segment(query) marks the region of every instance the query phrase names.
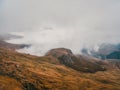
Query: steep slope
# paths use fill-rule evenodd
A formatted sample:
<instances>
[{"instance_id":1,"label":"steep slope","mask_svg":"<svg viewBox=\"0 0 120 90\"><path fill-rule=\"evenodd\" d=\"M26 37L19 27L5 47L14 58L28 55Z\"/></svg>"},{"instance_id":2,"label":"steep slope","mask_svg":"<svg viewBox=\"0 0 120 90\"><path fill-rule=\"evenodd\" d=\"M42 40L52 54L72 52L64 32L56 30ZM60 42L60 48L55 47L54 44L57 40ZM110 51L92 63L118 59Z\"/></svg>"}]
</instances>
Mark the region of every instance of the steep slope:
<instances>
[{"instance_id":1,"label":"steep slope","mask_svg":"<svg viewBox=\"0 0 120 90\"><path fill-rule=\"evenodd\" d=\"M93 78L96 74L94 74L78 72L72 69L65 66L58 62L59 60L53 57L49 56L39 57L25 54L21 54L14 51L9 50L2 48L0 48L0 75L2 76L6 76L11 79L15 79L17 81L13 81L13 85L14 83L18 82L17 86L16 83L15 86L19 88L19 82L20 84L20 90L22 89L23 90L120 90L120 87L118 85L117 87L115 86L120 84L119 83L118 81L117 84L113 82L113 84L107 84L103 82ZM120 74L116 72L115 72L118 76ZM117 77L117 78L119 81L120 77ZM103 79L104 81L104 78L101 78L101 80ZM106 79L106 73L104 76L105 76ZM102 73L104 72L100 72L100 74ZM99 74L97 74L98 76L99 78ZM13 88L12 90L14 90ZM17 90L19 90L18 88ZM114 78L113 79L114 81ZM108 81L109 83L109 80Z\"/></svg>"},{"instance_id":2,"label":"steep slope","mask_svg":"<svg viewBox=\"0 0 120 90\"><path fill-rule=\"evenodd\" d=\"M95 60L94 58L89 58L91 57L88 58L84 56L79 55L75 56L72 52L71 50L63 48L55 48L57 49L53 49L49 51L46 55L47 56L52 56L58 59L60 63L72 68L78 71L87 72L94 72L92 73L99 71L105 71L106 70L102 65L98 64L99 60Z\"/></svg>"},{"instance_id":3,"label":"steep slope","mask_svg":"<svg viewBox=\"0 0 120 90\"><path fill-rule=\"evenodd\" d=\"M53 49L49 51L48 52L46 55L46 56L50 56L55 58L58 59L59 63L69 67L73 69L81 72L94 73L100 71L105 71L113 69L120 69L120 60L110 59L112 60L108 59L110 60L102 60L88 56L80 55L74 55L71 50L63 48L55 48L57 49Z\"/></svg>"}]
</instances>

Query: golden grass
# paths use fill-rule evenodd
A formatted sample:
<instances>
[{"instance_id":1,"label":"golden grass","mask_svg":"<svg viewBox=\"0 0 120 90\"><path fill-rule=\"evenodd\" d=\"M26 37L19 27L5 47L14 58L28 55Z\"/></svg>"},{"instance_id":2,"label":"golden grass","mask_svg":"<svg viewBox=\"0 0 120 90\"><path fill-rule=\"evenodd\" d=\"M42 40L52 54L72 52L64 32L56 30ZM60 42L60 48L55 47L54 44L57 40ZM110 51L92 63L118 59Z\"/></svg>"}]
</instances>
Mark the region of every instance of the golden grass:
<instances>
[{"instance_id":1,"label":"golden grass","mask_svg":"<svg viewBox=\"0 0 120 90\"><path fill-rule=\"evenodd\" d=\"M55 58L49 57L39 57L25 54L21 54L16 52L4 49L0 49L0 74L3 75L9 76L10 77L6 77L0 76L0 85L5 88L8 88L2 90L22 90L22 87L27 90L120 90L120 71L115 71L117 70L112 71L108 71L93 73L87 73L79 72L60 64L59 63ZM11 84L12 82L12 86ZM7 86L4 86L5 85Z\"/></svg>"},{"instance_id":2,"label":"golden grass","mask_svg":"<svg viewBox=\"0 0 120 90\"><path fill-rule=\"evenodd\" d=\"M6 76L0 76L0 90L24 90L21 88L22 86L19 82L14 79L10 78Z\"/></svg>"}]
</instances>

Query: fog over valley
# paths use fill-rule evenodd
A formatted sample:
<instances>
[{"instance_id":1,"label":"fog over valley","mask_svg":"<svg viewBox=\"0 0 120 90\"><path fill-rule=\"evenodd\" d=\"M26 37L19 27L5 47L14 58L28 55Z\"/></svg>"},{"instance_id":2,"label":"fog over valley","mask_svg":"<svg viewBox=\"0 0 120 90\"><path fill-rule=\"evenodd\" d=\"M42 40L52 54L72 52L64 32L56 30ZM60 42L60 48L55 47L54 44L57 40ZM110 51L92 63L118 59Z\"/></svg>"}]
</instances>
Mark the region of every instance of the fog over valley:
<instances>
[{"instance_id":1,"label":"fog over valley","mask_svg":"<svg viewBox=\"0 0 120 90\"><path fill-rule=\"evenodd\" d=\"M119 40L120 32L120 1L118 0L0 0L0 33L9 33L15 35L22 36L22 38L16 38L8 40L6 41L8 42L18 44L28 44L31 46L18 50L18 51L32 54L37 55L43 55L50 49L62 47L71 49L75 54L81 53L81 49L84 48L90 48L99 49L99 45L105 43L116 44L120 43L120 38Z\"/></svg>"}]
</instances>

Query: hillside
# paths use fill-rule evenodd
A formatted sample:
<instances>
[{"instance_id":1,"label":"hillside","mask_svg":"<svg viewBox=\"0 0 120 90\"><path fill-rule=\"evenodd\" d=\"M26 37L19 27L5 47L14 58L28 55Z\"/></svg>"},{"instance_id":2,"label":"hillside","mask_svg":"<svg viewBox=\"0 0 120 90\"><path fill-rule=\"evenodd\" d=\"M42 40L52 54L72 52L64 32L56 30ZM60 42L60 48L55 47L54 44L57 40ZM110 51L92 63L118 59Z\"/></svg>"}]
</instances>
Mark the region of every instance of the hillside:
<instances>
[{"instance_id":1,"label":"hillside","mask_svg":"<svg viewBox=\"0 0 120 90\"><path fill-rule=\"evenodd\" d=\"M71 50L64 48L59 48L53 49L47 52L45 56L40 57L32 55L19 53L14 50L21 48L28 46L27 45L11 44L4 41L8 38L2 37L2 39L0 39L0 90L120 90L120 61L118 60L102 60L87 56L81 55L74 55Z\"/></svg>"},{"instance_id":2,"label":"hillside","mask_svg":"<svg viewBox=\"0 0 120 90\"><path fill-rule=\"evenodd\" d=\"M98 64L99 60L94 60L96 59L90 58L93 60L89 60L91 59L84 56L77 55L77 56L73 54L71 50L63 48L55 48L57 49L53 49L49 51L46 55L47 56L52 56L58 59L60 63L65 65L66 66L70 67L78 71L87 72L88 72L92 73L93 71L93 73L99 71L105 71L105 69L102 65Z\"/></svg>"},{"instance_id":3,"label":"hillside","mask_svg":"<svg viewBox=\"0 0 120 90\"><path fill-rule=\"evenodd\" d=\"M120 90L120 79L119 74L120 76L120 72L118 69L112 68L108 68L108 70L104 71L99 71L95 73L86 73L82 71L75 70L70 67L66 66L62 63L56 58L52 56L49 56L39 57L31 55L18 53L14 51L8 50L4 48L0 48L0 78L5 78L3 82L3 79L0 79L0 86L5 86L1 88L5 88L2 90L10 90L9 88L13 88L12 90ZM11 87L7 84L11 82L12 81L13 83L13 87ZM109 63L105 64L106 65Z\"/></svg>"}]
</instances>

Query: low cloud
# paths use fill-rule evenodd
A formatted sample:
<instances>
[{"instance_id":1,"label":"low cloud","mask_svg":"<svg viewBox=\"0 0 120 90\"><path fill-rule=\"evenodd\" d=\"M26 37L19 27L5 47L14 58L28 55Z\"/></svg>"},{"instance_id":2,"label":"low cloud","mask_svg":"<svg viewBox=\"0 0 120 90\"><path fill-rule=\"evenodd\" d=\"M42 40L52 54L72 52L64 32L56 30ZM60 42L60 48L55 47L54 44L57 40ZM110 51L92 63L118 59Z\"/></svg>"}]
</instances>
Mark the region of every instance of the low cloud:
<instances>
[{"instance_id":1,"label":"low cloud","mask_svg":"<svg viewBox=\"0 0 120 90\"><path fill-rule=\"evenodd\" d=\"M18 34L23 35L23 38L10 40L9 42L16 43L20 43L31 44L31 47L20 50L20 51L29 53L34 54L40 55L44 54L47 50L58 47L63 47L72 49L75 53L80 53L80 49L84 47L90 47L103 43L120 43L119 37L120 35L120 24L120 17L119 19L120 14L119 10L120 6L120 1L118 0L65 0L14 0L4 0L1 5L0 12L0 32L5 32L9 33L14 32L14 34Z\"/></svg>"}]
</instances>

